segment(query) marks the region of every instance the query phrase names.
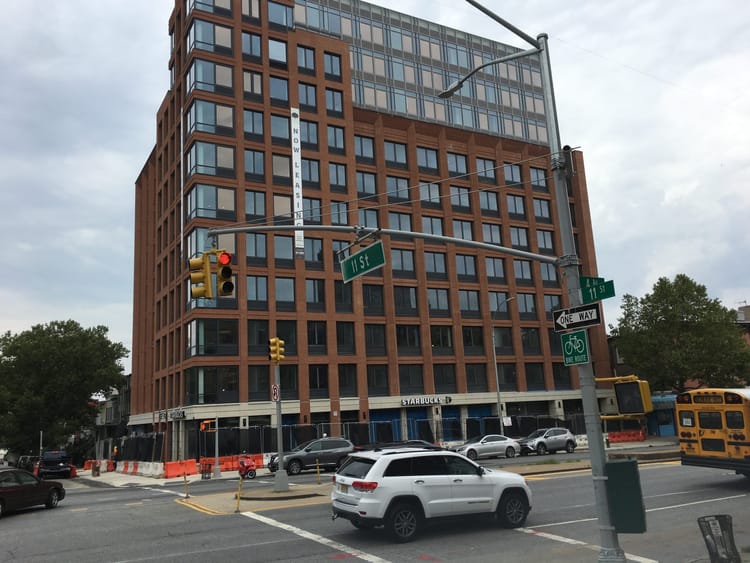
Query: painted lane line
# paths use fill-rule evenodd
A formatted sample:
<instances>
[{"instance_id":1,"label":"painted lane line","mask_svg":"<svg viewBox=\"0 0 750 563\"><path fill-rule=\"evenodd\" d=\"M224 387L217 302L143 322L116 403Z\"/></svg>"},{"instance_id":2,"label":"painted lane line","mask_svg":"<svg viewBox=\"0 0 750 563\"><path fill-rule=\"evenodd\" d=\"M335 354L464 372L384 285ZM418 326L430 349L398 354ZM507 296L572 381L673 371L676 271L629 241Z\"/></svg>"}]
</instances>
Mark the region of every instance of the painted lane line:
<instances>
[{"instance_id":1,"label":"painted lane line","mask_svg":"<svg viewBox=\"0 0 750 563\"><path fill-rule=\"evenodd\" d=\"M340 543L325 537L267 517L253 512L243 512L241 515L280 529L290 532L304 538L321 544L344 553L371 563L390 563L389 561L346 545Z\"/></svg>"},{"instance_id":2,"label":"painted lane line","mask_svg":"<svg viewBox=\"0 0 750 563\"><path fill-rule=\"evenodd\" d=\"M532 535L534 536L571 545L583 547L597 552L601 550L600 546L561 536L544 532L539 532L533 529L525 528L517 528L514 530ZM634 561L637 563L658 563L658 561L651 559L627 553L625 553L625 556L628 561Z\"/></svg>"}]
</instances>

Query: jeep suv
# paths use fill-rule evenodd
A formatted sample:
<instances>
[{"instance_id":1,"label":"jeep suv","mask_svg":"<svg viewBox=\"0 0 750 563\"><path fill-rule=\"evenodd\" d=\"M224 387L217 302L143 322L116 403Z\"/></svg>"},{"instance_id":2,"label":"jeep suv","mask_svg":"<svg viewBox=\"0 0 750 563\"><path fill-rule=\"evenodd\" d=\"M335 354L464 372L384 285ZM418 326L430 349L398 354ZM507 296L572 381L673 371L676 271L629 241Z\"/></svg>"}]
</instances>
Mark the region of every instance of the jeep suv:
<instances>
[{"instance_id":1,"label":"jeep suv","mask_svg":"<svg viewBox=\"0 0 750 563\"><path fill-rule=\"evenodd\" d=\"M306 442L299 445L290 452L285 452L283 458L284 466L288 474L294 475L299 474L301 470L315 468L319 466L324 469L334 470L341 465L349 453L355 450L354 444L347 439L341 438L324 437ZM267 464L269 471L273 473L279 469L278 454L272 454Z\"/></svg>"},{"instance_id":2,"label":"jeep suv","mask_svg":"<svg viewBox=\"0 0 750 563\"><path fill-rule=\"evenodd\" d=\"M52 450L43 452L38 464L38 478L43 479L50 477L55 478L70 478L71 474L71 468L70 459L67 453L63 450Z\"/></svg>"},{"instance_id":3,"label":"jeep suv","mask_svg":"<svg viewBox=\"0 0 750 563\"><path fill-rule=\"evenodd\" d=\"M532 496L523 476L503 471L483 468L460 454L446 450L409 447L355 452L349 456L334 476L331 497L333 518L344 517L359 529L369 529L382 525L396 542L408 542L417 535L426 521L446 517L461 517L474 514L492 515L506 527L523 527L531 507Z\"/></svg>"},{"instance_id":4,"label":"jeep suv","mask_svg":"<svg viewBox=\"0 0 750 563\"><path fill-rule=\"evenodd\" d=\"M559 450L564 450L568 453L573 453L577 445L575 436L568 429L557 427L555 428L548 428L538 429L525 438L518 440L521 447L521 455L523 456L533 452L539 455L543 455L547 453L554 453Z\"/></svg>"}]
</instances>

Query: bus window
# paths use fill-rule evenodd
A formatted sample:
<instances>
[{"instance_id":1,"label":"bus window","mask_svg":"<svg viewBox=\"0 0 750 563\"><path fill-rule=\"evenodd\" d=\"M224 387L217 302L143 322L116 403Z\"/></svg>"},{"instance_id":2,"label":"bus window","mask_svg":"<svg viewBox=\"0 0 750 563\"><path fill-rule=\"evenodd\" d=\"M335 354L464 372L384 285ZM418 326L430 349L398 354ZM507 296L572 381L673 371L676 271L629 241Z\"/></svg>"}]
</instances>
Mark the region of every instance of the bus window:
<instances>
[{"instance_id":1,"label":"bus window","mask_svg":"<svg viewBox=\"0 0 750 563\"><path fill-rule=\"evenodd\" d=\"M728 411L725 413L726 419L726 424L727 428L732 429L744 429L744 422L743 413L740 411Z\"/></svg>"},{"instance_id":2,"label":"bus window","mask_svg":"<svg viewBox=\"0 0 750 563\"><path fill-rule=\"evenodd\" d=\"M684 427L694 427L694 413L691 411L682 410L678 412L679 424Z\"/></svg>"},{"instance_id":3,"label":"bus window","mask_svg":"<svg viewBox=\"0 0 750 563\"><path fill-rule=\"evenodd\" d=\"M699 412L698 414L699 424L700 428L705 429L722 429L722 418L720 412Z\"/></svg>"}]
</instances>

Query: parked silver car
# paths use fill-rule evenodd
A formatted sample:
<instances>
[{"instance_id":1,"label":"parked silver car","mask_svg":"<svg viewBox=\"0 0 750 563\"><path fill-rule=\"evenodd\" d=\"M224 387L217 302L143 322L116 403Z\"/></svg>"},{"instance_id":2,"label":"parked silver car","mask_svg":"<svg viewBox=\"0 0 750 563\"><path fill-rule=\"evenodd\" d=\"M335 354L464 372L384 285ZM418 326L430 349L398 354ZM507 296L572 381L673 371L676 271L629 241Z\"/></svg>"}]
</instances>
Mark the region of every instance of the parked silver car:
<instances>
[{"instance_id":1,"label":"parked silver car","mask_svg":"<svg viewBox=\"0 0 750 563\"><path fill-rule=\"evenodd\" d=\"M521 450L521 446L517 441L502 435L494 434L473 437L454 450L461 454L472 460L483 458L503 456L507 458L514 458Z\"/></svg>"},{"instance_id":2,"label":"parked silver car","mask_svg":"<svg viewBox=\"0 0 750 563\"><path fill-rule=\"evenodd\" d=\"M547 453L553 453L560 450L564 450L568 453L573 453L577 445L575 435L566 428L557 427L538 429L525 438L519 440L521 448L520 454L523 456L533 452L539 455L543 455Z\"/></svg>"}]
</instances>

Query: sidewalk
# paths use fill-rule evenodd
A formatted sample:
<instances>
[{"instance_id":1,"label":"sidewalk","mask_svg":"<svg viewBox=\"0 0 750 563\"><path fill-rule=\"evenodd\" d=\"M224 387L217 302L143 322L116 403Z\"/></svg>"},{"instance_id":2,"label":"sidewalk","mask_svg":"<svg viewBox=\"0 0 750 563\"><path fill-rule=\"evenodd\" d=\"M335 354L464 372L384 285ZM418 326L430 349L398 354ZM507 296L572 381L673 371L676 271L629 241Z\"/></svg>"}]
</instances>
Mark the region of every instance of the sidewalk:
<instances>
[{"instance_id":1,"label":"sidewalk","mask_svg":"<svg viewBox=\"0 0 750 563\"><path fill-rule=\"evenodd\" d=\"M79 483L83 486L98 487L171 486L187 484L189 490L191 484L203 480L200 474L168 479L125 474L117 472L102 472L100 477L93 477L90 470L78 470L78 477L70 480L71 485ZM604 450L609 459L634 458L644 462L669 459L679 459L679 445L676 437L650 437L643 442L628 442L613 444ZM528 456L528 464L504 466L504 470L526 475L587 469L591 466L588 456L588 448L579 447L574 454L556 454L540 457L534 455ZM273 475L265 468L258 468L256 480L244 480L243 487L247 487L247 493L243 492L242 498L251 495L257 499L269 499L277 500L281 498L295 499L307 493L300 487L312 487L314 491L319 487L330 487L332 473L320 472L320 485L290 485L290 491L286 493L273 493ZM211 474L211 479L236 480L238 476L238 471L223 471L218 478ZM67 489L69 481L64 481Z\"/></svg>"}]
</instances>

